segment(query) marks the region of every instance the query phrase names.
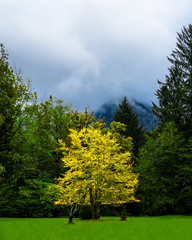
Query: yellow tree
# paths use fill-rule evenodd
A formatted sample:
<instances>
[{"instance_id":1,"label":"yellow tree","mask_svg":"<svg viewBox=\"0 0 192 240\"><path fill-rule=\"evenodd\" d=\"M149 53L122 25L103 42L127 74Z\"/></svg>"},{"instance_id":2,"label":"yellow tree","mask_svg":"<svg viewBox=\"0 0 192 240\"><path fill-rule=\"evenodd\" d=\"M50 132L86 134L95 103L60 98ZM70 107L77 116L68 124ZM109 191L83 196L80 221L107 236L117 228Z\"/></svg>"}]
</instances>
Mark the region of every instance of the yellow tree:
<instances>
[{"instance_id":1,"label":"yellow tree","mask_svg":"<svg viewBox=\"0 0 192 240\"><path fill-rule=\"evenodd\" d=\"M64 155L62 159L64 166L68 169L64 176L58 179L58 186L61 192L60 197L56 203L59 204L70 205L71 209L75 209L78 204L90 204L92 211L92 219L100 219L99 210L101 204L111 204L120 205L132 201L136 201L134 194L135 189L138 183L138 175L132 171L132 167L133 163L131 159L131 155L129 151L123 151L118 139L113 131L102 132L102 124L98 123L93 124L79 131L70 129L70 135L71 142L70 147L66 147L64 142L60 141L62 151ZM127 138L123 140L130 147L131 138ZM125 148L125 144L124 144L123 149ZM113 130L114 128L114 122L113 124Z\"/></svg>"}]
</instances>

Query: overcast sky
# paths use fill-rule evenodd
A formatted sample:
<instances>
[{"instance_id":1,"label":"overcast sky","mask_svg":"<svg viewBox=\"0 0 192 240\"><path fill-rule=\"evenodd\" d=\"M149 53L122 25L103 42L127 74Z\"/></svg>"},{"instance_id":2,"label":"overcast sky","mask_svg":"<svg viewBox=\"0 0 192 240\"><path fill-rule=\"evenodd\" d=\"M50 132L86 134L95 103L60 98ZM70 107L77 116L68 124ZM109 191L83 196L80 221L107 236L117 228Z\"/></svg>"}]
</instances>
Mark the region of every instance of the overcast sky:
<instances>
[{"instance_id":1,"label":"overcast sky","mask_svg":"<svg viewBox=\"0 0 192 240\"><path fill-rule=\"evenodd\" d=\"M89 105L94 110L107 101L120 99L124 96L148 103L155 100L155 91L158 87L156 79L163 80L169 65L167 58L175 47L176 41L176 32L180 32L182 28L192 22L192 0L53 0L35 0L31 1L21 0L0 0L0 42L4 44L9 54L10 63L22 69L24 79L30 79L34 90L38 93L39 99L43 99L51 94L65 100L66 103L72 102L75 108L82 110Z\"/></svg>"}]
</instances>

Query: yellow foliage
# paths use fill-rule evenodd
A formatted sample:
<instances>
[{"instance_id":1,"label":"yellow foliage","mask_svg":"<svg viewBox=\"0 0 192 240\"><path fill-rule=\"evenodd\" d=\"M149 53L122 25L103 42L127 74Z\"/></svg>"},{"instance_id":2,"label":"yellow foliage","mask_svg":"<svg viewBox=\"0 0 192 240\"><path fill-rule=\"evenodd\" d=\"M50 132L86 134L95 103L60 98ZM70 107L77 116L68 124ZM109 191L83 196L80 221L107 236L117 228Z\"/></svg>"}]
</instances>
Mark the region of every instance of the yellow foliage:
<instances>
[{"instance_id":1,"label":"yellow foliage","mask_svg":"<svg viewBox=\"0 0 192 240\"><path fill-rule=\"evenodd\" d=\"M70 130L70 147L66 147L65 143L60 140L61 149L63 152L63 156L62 160L64 165L68 170L64 175L64 176L58 179L58 186L60 189L60 198L55 204L72 204L76 202L85 204L89 204L91 199L95 201L99 201L102 204L120 204L131 201L137 201L134 197L134 192L138 182L138 175L132 171L132 163L130 151L122 152L120 143L113 131L109 131L105 134L102 133L102 129L98 123L82 129L79 132L73 129ZM113 126L120 128L124 128L119 123ZM126 141L131 142L131 138L127 138Z\"/></svg>"}]
</instances>

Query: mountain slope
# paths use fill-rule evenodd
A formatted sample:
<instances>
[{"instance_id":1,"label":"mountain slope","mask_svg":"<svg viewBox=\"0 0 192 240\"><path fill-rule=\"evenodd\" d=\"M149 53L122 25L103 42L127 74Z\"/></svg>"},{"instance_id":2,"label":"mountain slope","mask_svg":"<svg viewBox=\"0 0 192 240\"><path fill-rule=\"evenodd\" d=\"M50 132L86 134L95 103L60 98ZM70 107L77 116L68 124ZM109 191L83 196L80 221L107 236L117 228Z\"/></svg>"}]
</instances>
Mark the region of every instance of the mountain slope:
<instances>
[{"instance_id":1,"label":"mountain slope","mask_svg":"<svg viewBox=\"0 0 192 240\"><path fill-rule=\"evenodd\" d=\"M138 115L140 119L140 125L144 125L144 127L147 131L151 131L157 127L158 120L157 119L153 113L151 109L150 105L134 100L130 101L130 102L133 107L133 109ZM118 108L118 104L111 102L106 102L108 103L104 103L94 114L97 119L101 118L105 121L107 125L110 125L110 123L113 119L113 115L115 110Z\"/></svg>"}]
</instances>

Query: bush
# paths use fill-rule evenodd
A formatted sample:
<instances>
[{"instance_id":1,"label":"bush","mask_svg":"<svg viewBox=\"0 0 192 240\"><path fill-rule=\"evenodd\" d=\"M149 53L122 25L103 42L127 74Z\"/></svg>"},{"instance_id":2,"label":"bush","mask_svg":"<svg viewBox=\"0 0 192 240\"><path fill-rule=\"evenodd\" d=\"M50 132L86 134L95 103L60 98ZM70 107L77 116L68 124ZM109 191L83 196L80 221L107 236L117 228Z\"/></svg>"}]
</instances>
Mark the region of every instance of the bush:
<instances>
[{"instance_id":1,"label":"bush","mask_svg":"<svg viewBox=\"0 0 192 240\"><path fill-rule=\"evenodd\" d=\"M102 205L100 211L102 216L118 216L119 215L118 210L118 208L116 207L106 205Z\"/></svg>"},{"instance_id":2,"label":"bush","mask_svg":"<svg viewBox=\"0 0 192 240\"><path fill-rule=\"evenodd\" d=\"M92 207L88 205L84 205L80 207L78 217L82 219L83 220L91 219L92 217L91 208Z\"/></svg>"},{"instance_id":3,"label":"bush","mask_svg":"<svg viewBox=\"0 0 192 240\"><path fill-rule=\"evenodd\" d=\"M140 216L142 213L141 205L140 202L131 202L126 204L127 214L131 216Z\"/></svg>"}]
</instances>

